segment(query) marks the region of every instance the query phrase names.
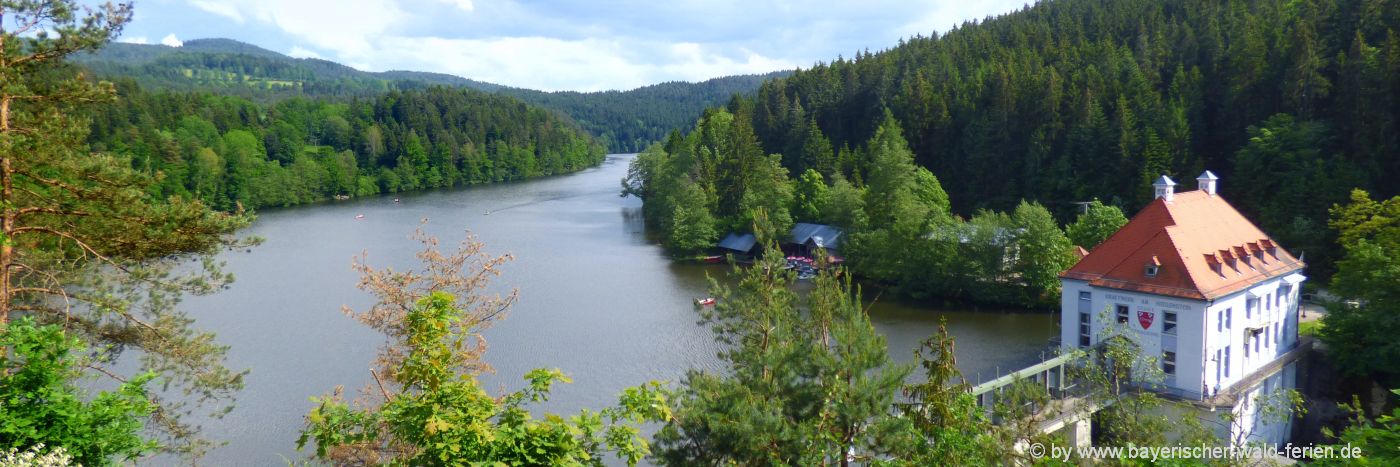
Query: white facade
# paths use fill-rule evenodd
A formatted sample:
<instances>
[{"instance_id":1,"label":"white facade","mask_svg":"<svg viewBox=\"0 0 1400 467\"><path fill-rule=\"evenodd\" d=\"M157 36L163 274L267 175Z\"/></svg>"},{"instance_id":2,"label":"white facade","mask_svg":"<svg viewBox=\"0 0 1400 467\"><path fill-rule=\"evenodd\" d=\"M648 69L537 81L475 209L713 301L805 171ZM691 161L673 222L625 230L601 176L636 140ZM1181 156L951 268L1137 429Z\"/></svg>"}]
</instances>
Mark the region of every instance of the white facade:
<instances>
[{"instance_id":1,"label":"white facade","mask_svg":"<svg viewBox=\"0 0 1400 467\"><path fill-rule=\"evenodd\" d=\"M1288 420L1271 424L1258 422L1253 405L1254 398L1281 388L1296 388L1296 376L1293 363L1280 368L1264 368L1297 345L1298 306L1303 275L1294 273L1269 278L1240 291L1212 300L1198 300L1094 286L1082 280L1062 278L1061 346L1067 350L1088 348L1098 344L1108 322L1123 322L1145 356L1155 356L1165 375L1163 392L1189 400L1201 401L1221 393L1242 393L1232 410L1240 417L1228 439L1240 437L1240 429L1250 441L1280 442L1286 439L1289 427ZM1262 369L1274 372L1269 377L1250 382L1251 388L1231 388ZM1215 419L1218 429L1231 429L1227 426L1220 427L1219 414L1203 415L1203 419Z\"/></svg>"}]
</instances>

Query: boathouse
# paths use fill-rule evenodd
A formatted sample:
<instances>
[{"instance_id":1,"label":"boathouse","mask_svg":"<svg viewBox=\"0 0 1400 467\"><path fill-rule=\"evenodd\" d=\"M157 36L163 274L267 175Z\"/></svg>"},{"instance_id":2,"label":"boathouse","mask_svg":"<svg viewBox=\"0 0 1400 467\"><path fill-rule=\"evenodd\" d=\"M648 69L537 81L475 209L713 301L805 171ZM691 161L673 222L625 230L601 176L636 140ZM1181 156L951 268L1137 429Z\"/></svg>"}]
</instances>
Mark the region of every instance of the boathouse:
<instances>
[{"instance_id":1,"label":"boathouse","mask_svg":"<svg viewBox=\"0 0 1400 467\"><path fill-rule=\"evenodd\" d=\"M755 236L750 233L741 234L732 232L726 236L717 244L718 248L727 252L743 255L752 255L756 253L757 243Z\"/></svg>"},{"instance_id":2,"label":"boathouse","mask_svg":"<svg viewBox=\"0 0 1400 467\"><path fill-rule=\"evenodd\" d=\"M807 223L796 223L791 230L790 238L786 246L794 253L810 257L820 249L824 249L830 254L836 254L840 249L841 238L844 233L842 229L830 225Z\"/></svg>"},{"instance_id":3,"label":"boathouse","mask_svg":"<svg viewBox=\"0 0 1400 467\"><path fill-rule=\"evenodd\" d=\"M1217 191L1218 178L1208 170L1198 178L1198 190L1175 194L1175 183L1164 175L1154 183L1156 197L1129 222L1062 274L1061 345L1066 349L1095 347L1109 325L1125 330L1145 355L1155 357L1166 379L1152 390L1191 403L1198 417L1225 438L1280 444L1287 441L1292 419L1265 421L1256 398L1276 390L1297 388L1297 360L1306 350L1299 345L1298 316L1303 264L1222 198ZM1221 416L1225 413L1237 414L1235 422Z\"/></svg>"}]
</instances>

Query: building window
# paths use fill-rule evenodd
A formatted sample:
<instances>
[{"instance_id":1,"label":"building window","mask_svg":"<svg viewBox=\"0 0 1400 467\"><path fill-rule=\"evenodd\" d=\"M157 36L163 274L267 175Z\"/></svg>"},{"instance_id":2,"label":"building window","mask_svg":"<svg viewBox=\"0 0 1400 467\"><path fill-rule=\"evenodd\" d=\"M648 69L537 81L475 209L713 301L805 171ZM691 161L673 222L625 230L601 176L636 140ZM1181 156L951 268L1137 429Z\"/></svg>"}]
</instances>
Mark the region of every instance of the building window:
<instances>
[{"instance_id":1,"label":"building window","mask_svg":"<svg viewBox=\"0 0 1400 467\"><path fill-rule=\"evenodd\" d=\"M1174 375L1176 368L1176 356L1175 352L1169 351L1165 351L1163 354L1163 372L1169 375Z\"/></svg>"},{"instance_id":2,"label":"building window","mask_svg":"<svg viewBox=\"0 0 1400 467\"><path fill-rule=\"evenodd\" d=\"M1177 320L1177 313L1168 311L1164 313L1163 329L1163 333L1168 334L1176 334Z\"/></svg>"},{"instance_id":3,"label":"building window","mask_svg":"<svg viewBox=\"0 0 1400 467\"><path fill-rule=\"evenodd\" d=\"M1274 332L1274 342L1277 346L1280 340L1279 323L1277 322L1273 323Z\"/></svg>"},{"instance_id":4,"label":"building window","mask_svg":"<svg viewBox=\"0 0 1400 467\"><path fill-rule=\"evenodd\" d=\"M1089 313L1081 312L1079 315L1079 346L1082 348L1088 348L1091 344L1091 323Z\"/></svg>"},{"instance_id":5,"label":"building window","mask_svg":"<svg viewBox=\"0 0 1400 467\"><path fill-rule=\"evenodd\" d=\"M1224 374L1226 378L1230 378L1230 368L1231 350L1231 346L1227 345L1224 349Z\"/></svg>"},{"instance_id":6,"label":"building window","mask_svg":"<svg viewBox=\"0 0 1400 467\"><path fill-rule=\"evenodd\" d=\"M1265 326L1263 333L1263 342L1264 340L1263 346L1266 350L1271 346L1270 332L1271 330L1269 326Z\"/></svg>"},{"instance_id":7,"label":"building window","mask_svg":"<svg viewBox=\"0 0 1400 467\"><path fill-rule=\"evenodd\" d=\"M1232 309L1228 307L1225 311L1225 329L1232 329Z\"/></svg>"},{"instance_id":8,"label":"building window","mask_svg":"<svg viewBox=\"0 0 1400 467\"><path fill-rule=\"evenodd\" d=\"M1260 349L1260 340L1261 340L1258 333L1253 333L1254 350L1257 354L1258 353Z\"/></svg>"},{"instance_id":9,"label":"building window","mask_svg":"<svg viewBox=\"0 0 1400 467\"><path fill-rule=\"evenodd\" d=\"M1217 310L1217 331L1219 332L1223 331L1224 327L1224 310Z\"/></svg>"},{"instance_id":10,"label":"building window","mask_svg":"<svg viewBox=\"0 0 1400 467\"><path fill-rule=\"evenodd\" d=\"M1129 308L1127 305L1118 304L1116 307L1116 315L1117 323L1122 324L1128 323L1129 315Z\"/></svg>"},{"instance_id":11,"label":"building window","mask_svg":"<svg viewBox=\"0 0 1400 467\"><path fill-rule=\"evenodd\" d=\"M1215 379L1217 383L1217 387L1222 375L1221 368L1222 370L1221 351L1222 350L1218 349L1215 352L1215 356L1214 360L1215 364Z\"/></svg>"},{"instance_id":12,"label":"building window","mask_svg":"<svg viewBox=\"0 0 1400 467\"><path fill-rule=\"evenodd\" d=\"M1080 291L1079 294L1079 305L1078 303L1080 313L1089 313L1091 310L1091 293L1087 291Z\"/></svg>"},{"instance_id":13,"label":"building window","mask_svg":"<svg viewBox=\"0 0 1400 467\"><path fill-rule=\"evenodd\" d=\"M1244 355L1247 360L1251 355L1251 342L1252 336L1247 335L1244 344Z\"/></svg>"},{"instance_id":14,"label":"building window","mask_svg":"<svg viewBox=\"0 0 1400 467\"><path fill-rule=\"evenodd\" d=\"M1252 313L1253 309L1257 306L1258 300L1257 298L1248 298L1246 304L1247 304L1246 311L1246 318L1252 318Z\"/></svg>"},{"instance_id":15,"label":"building window","mask_svg":"<svg viewBox=\"0 0 1400 467\"><path fill-rule=\"evenodd\" d=\"M1158 274L1159 270L1159 266L1152 264L1147 264L1144 271L1146 277L1151 278L1155 278Z\"/></svg>"}]
</instances>

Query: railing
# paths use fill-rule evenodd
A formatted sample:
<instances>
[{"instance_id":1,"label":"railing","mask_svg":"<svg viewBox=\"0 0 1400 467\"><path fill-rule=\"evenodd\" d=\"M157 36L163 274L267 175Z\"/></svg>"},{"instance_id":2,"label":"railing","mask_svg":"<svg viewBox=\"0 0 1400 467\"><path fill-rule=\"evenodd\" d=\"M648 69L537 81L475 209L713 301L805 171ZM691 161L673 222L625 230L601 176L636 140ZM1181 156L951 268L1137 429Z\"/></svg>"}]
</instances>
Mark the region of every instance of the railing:
<instances>
[{"instance_id":1,"label":"railing","mask_svg":"<svg viewBox=\"0 0 1400 467\"><path fill-rule=\"evenodd\" d=\"M980 384L973 387L970 392L976 399L977 405L995 422L999 422L996 418L996 405L1003 397L1007 389L1017 384L1032 384L1044 391L1052 401L1071 396L1080 385L1067 368L1078 363L1085 355L1080 352L1070 352ZM1021 402L1027 413L1037 413L1041 408L1035 397Z\"/></svg>"}]
</instances>

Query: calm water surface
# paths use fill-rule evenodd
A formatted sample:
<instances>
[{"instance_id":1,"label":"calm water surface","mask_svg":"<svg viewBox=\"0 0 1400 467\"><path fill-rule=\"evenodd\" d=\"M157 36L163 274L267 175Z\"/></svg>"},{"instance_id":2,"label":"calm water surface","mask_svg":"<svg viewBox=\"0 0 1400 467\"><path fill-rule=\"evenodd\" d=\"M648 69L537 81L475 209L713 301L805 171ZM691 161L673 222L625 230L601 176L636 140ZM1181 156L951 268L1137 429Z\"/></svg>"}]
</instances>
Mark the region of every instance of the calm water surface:
<instances>
[{"instance_id":1,"label":"calm water surface","mask_svg":"<svg viewBox=\"0 0 1400 467\"><path fill-rule=\"evenodd\" d=\"M612 155L600 166L575 174L532 181L404 196L377 198L264 212L247 232L267 239L262 246L222 256L238 280L227 292L186 301L200 328L211 330L228 346L231 367L252 369L235 410L223 419L205 423L208 436L229 442L204 460L213 465L277 465L306 456L293 446L312 397L343 384L351 395L371 380L367 368L383 338L339 312L343 304L363 310L371 298L354 287L358 277L350 270L351 258L367 250L372 266L411 267L419 245L408 238L422 218L430 219L426 229L451 247L470 229L493 253L515 255L495 284L500 292L518 287L521 299L505 319L487 332L487 359L497 372L482 378L491 391L519 389L524 372L537 367L558 367L573 377L574 383L557 386L549 402L536 409L571 414L584 407L598 409L613 403L620 389L655 379L677 381L688 368L720 369L709 329L698 324L692 298L706 296L706 274L724 274L728 266L673 263L644 236L639 200L616 195L631 155ZM887 335L896 359L911 360L914 347L934 330L940 317L946 317L957 342L958 364L972 381L986 380L1005 370L1032 362L1056 332L1052 314L939 309L880 302L870 312L878 329Z\"/></svg>"}]
</instances>

